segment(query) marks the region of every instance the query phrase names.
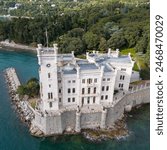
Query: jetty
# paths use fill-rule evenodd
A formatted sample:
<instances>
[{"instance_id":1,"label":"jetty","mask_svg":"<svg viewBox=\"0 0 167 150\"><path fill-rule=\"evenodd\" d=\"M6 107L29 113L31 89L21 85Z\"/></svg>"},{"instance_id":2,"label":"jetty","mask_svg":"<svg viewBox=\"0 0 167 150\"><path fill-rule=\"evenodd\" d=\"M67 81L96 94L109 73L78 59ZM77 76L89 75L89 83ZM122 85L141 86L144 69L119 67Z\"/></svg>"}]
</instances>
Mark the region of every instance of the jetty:
<instances>
[{"instance_id":1,"label":"jetty","mask_svg":"<svg viewBox=\"0 0 167 150\"><path fill-rule=\"evenodd\" d=\"M125 121L122 121L125 111L129 112L134 107L150 102L149 93L150 88L150 84L149 79L148 81L144 81L140 84L134 84L130 85L130 88L128 92L121 91L114 95L114 99L112 103L106 106L104 104L103 108L92 107L92 109L90 105L86 110L87 105L79 110L71 108L61 109L58 114L42 114L50 118L50 122L54 122L56 127L63 131L67 131L67 133L75 134L80 132L72 132L75 128L79 129L83 128L84 129L93 129L93 130L93 134L87 131L92 131L92 130L85 130L86 132L82 132L85 137L91 137L91 139L95 139L101 140L101 136L95 136L94 138L94 132L98 132L101 135L101 131L106 133L102 136L112 138L115 136L128 135L128 130L126 129L126 125ZM17 90L21 83L17 75L15 68L7 68L4 72L5 77L7 84L9 88L9 93L11 97L12 103L16 106L16 110L20 116L21 120L27 123L31 135L39 137L56 135L55 133L51 134L47 134L43 133L41 129L37 128L34 124L35 115L41 115L38 110L34 110L31 106L29 102L29 97L26 95L21 97L17 94ZM49 117L55 116L55 120ZM121 127L116 123L121 123ZM42 125L44 124L42 119L41 124ZM98 130L100 126L102 130ZM68 132L66 129L70 129ZM108 130L110 133L112 134L108 134ZM122 132L116 132L121 131Z\"/></svg>"},{"instance_id":2,"label":"jetty","mask_svg":"<svg viewBox=\"0 0 167 150\"><path fill-rule=\"evenodd\" d=\"M28 123L29 126L31 122L31 120L32 120L34 116L34 112L33 108L29 105L28 100L28 96L26 96L26 95L22 98L21 99L17 93L17 91L18 87L22 84L21 83L17 75L15 68L8 68L4 70L4 73L7 84L9 89L9 93L12 101L16 108L16 110L20 116L21 120Z\"/></svg>"}]
</instances>

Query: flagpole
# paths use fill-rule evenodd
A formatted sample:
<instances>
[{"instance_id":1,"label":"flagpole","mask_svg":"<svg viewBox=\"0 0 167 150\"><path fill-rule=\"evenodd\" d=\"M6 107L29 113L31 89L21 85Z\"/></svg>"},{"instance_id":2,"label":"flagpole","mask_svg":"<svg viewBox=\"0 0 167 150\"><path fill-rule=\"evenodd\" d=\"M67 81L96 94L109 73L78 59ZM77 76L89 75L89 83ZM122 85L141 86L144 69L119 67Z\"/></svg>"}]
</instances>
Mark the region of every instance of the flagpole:
<instances>
[{"instance_id":1,"label":"flagpole","mask_svg":"<svg viewBox=\"0 0 167 150\"><path fill-rule=\"evenodd\" d=\"M48 33L46 28L46 38L47 50L48 48Z\"/></svg>"}]
</instances>

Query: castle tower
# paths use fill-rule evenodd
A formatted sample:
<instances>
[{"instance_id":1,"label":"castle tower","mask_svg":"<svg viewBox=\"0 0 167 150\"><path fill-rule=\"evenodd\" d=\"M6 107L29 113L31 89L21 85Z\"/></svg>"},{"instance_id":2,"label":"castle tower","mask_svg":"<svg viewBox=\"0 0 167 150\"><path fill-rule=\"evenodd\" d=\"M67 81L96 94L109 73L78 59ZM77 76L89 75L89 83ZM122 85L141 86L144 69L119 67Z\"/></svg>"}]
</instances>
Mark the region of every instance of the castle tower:
<instances>
[{"instance_id":1,"label":"castle tower","mask_svg":"<svg viewBox=\"0 0 167 150\"><path fill-rule=\"evenodd\" d=\"M38 64L40 65L39 72L40 90L40 96L41 100L40 107L41 110L46 112L47 111L52 111L57 110L59 109L58 95L58 89L57 70L57 58L58 48L56 43L55 45L54 43L53 48L45 48L40 44L38 44L37 52L38 60Z\"/></svg>"}]
</instances>

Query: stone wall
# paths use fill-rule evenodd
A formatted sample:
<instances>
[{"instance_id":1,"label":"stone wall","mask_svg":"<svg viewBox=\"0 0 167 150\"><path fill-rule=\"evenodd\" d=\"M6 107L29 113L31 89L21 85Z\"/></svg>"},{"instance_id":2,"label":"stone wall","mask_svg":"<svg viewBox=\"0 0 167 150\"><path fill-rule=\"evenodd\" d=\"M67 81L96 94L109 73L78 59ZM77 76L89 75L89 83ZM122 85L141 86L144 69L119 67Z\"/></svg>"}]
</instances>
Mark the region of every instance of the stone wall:
<instances>
[{"instance_id":1,"label":"stone wall","mask_svg":"<svg viewBox=\"0 0 167 150\"><path fill-rule=\"evenodd\" d=\"M70 131L75 130L76 115L76 111L67 111L65 112L64 112L61 114L62 128L64 130Z\"/></svg>"},{"instance_id":2,"label":"stone wall","mask_svg":"<svg viewBox=\"0 0 167 150\"><path fill-rule=\"evenodd\" d=\"M27 101L28 97L28 96L25 95L22 99L21 99L17 93L17 90L18 88L21 84L17 75L15 68L8 68L4 70L4 73L7 85L8 85L9 91L10 96L13 103L16 107L16 111L19 113L20 117L21 120L27 122L28 124L29 126L29 124L33 118L34 116L33 108L31 107Z\"/></svg>"},{"instance_id":3,"label":"stone wall","mask_svg":"<svg viewBox=\"0 0 167 150\"><path fill-rule=\"evenodd\" d=\"M149 103L150 101L150 89L148 88L146 89L140 90L133 93L128 94L123 97L114 107L108 108L106 109L108 110L106 122L107 127L109 127L113 125L115 121L122 118L125 110L126 106L130 106L131 108L141 104Z\"/></svg>"},{"instance_id":4,"label":"stone wall","mask_svg":"<svg viewBox=\"0 0 167 150\"><path fill-rule=\"evenodd\" d=\"M81 113L81 127L82 129L89 128L93 128L100 127L101 116L101 112L94 112L92 113Z\"/></svg>"},{"instance_id":5,"label":"stone wall","mask_svg":"<svg viewBox=\"0 0 167 150\"><path fill-rule=\"evenodd\" d=\"M99 128L97 127L104 128L113 127L115 121L122 118L126 107L128 107L129 111L130 111L132 107L142 104L151 102L150 101L150 90L149 88L146 88L131 92L124 95L121 100L120 100L113 106L108 106L107 108L100 110L102 111L84 112L75 110L69 111L70 110L66 111L56 114L52 115L47 115L43 117L39 117L40 115L36 118L34 123L32 124L38 126L41 131L43 131L44 135L48 135L59 134L63 133L65 131L69 132L73 132L75 131L80 132L82 128L83 129L88 128Z\"/></svg>"},{"instance_id":6,"label":"stone wall","mask_svg":"<svg viewBox=\"0 0 167 150\"><path fill-rule=\"evenodd\" d=\"M55 113L53 112L49 113L45 112L45 113L38 112L38 110L33 111L35 110L29 106L28 108L28 104L26 100L20 101L18 95L16 94L16 90L20 84L20 82L17 76L16 72L14 68L10 68L5 71L6 79L12 92L14 95L13 100L18 101L18 105L21 106L23 105L22 109L25 113L25 117L29 116L29 114L35 114L35 119L33 119L31 129L30 129L32 134L43 136L44 135L47 136L57 134L61 134L65 131L70 132L75 132L73 131L80 132L82 128L83 129L88 128L106 128L111 127L113 126L115 121L122 118L125 110L130 111L132 107L142 104L151 102L150 101L150 94L149 81L142 85L134 86L133 86L131 90L126 93L124 92L126 91L121 91L117 94L115 95L113 99L113 103L105 106L103 107L96 107L94 104L92 110L89 105L85 112L81 107L81 110L77 109L65 109ZM30 113L26 110L30 110L31 113ZM43 131L43 135L42 134Z\"/></svg>"}]
</instances>

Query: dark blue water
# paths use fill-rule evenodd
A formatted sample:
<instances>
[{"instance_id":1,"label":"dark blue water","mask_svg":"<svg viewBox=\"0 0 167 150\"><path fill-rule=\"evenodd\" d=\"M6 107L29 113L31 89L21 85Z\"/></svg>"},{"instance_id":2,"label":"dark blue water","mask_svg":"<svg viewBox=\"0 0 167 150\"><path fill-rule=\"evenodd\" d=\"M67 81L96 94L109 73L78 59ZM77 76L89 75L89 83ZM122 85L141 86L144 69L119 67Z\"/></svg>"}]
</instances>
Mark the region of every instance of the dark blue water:
<instances>
[{"instance_id":1,"label":"dark blue water","mask_svg":"<svg viewBox=\"0 0 167 150\"><path fill-rule=\"evenodd\" d=\"M94 143L90 142L85 139L80 135L68 136L62 136L58 138L35 138L30 135L26 126L22 123L20 121L17 115L12 107L11 102L5 82L3 75L3 70L8 67L15 67L21 81L26 82L29 78L34 77L38 77L38 71L37 59L35 55L30 53L17 52L11 51L0 51L0 150L150 150L150 144L149 140L150 140L149 134L150 134L149 106L147 105L130 113L133 115L127 119L128 128L130 132L130 135L124 139L118 140L110 140L99 143Z\"/></svg>"}]
</instances>

